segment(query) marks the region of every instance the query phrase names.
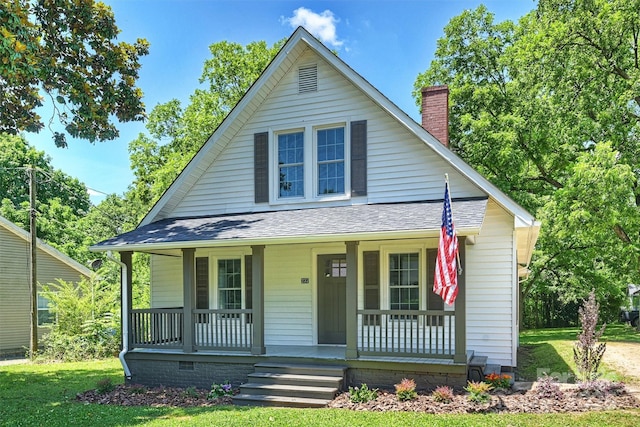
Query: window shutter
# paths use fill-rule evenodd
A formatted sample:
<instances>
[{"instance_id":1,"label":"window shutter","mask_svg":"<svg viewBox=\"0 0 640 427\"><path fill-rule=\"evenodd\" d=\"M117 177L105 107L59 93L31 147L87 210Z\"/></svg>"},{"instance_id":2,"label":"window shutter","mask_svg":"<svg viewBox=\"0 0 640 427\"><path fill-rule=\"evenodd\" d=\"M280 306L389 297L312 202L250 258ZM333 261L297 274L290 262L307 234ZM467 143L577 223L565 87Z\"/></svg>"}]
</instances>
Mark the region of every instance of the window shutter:
<instances>
[{"instance_id":1,"label":"window shutter","mask_svg":"<svg viewBox=\"0 0 640 427\"><path fill-rule=\"evenodd\" d=\"M268 133L266 132L254 134L254 189L255 203L269 202L269 177L268 154Z\"/></svg>"},{"instance_id":2,"label":"window shutter","mask_svg":"<svg viewBox=\"0 0 640 427\"><path fill-rule=\"evenodd\" d=\"M196 257L195 261L196 275L196 309L209 309L209 265L207 257Z\"/></svg>"},{"instance_id":3,"label":"window shutter","mask_svg":"<svg viewBox=\"0 0 640 427\"><path fill-rule=\"evenodd\" d=\"M351 122L351 192L352 196L362 196L367 195L367 120Z\"/></svg>"},{"instance_id":4,"label":"window shutter","mask_svg":"<svg viewBox=\"0 0 640 427\"><path fill-rule=\"evenodd\" d=\"M444 310L444 302L441 297L433 292L434 280L436 264L437 249L427 249L427 289L425 293L427 297L427 310Z\"/></svg>"},{"instance_id":5,"label":"window shutter","mask_svg":"<svg viewBox=\"0 0 640 427\"><path fill-rule=\"evenodd\" d=\"M252 256L247 254L244 258L245 267L244 271L245 275L245 309L252 309Z\"/></svg>"},{"instance_id":6,"label":"window shutter","mask_svg":"<svg viewBox=\"0 0 640 427\"><path fill-rule=\"evenodd\" d=\"M369 309L376 310L380 308L380 290L379 255L379 251L364 251L363 256L364 294L364 308Z\"/></svg>"}]
</instances>

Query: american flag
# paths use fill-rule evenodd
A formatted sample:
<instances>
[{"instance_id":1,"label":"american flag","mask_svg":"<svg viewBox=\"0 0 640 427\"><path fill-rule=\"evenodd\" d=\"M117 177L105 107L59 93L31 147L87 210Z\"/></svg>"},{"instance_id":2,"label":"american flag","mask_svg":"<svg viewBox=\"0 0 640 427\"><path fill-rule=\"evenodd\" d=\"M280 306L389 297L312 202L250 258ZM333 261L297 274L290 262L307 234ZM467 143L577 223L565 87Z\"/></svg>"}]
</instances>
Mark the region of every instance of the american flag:
<instances>
[{"instance_id":1,"label":"american flag","mask_svg":"<svg viewBox=\"0 0 640 427\"><path fill-rule=\"evenodd\" d=\"M458 292L457 279L457 268L458 240L452 218L451 204L449 192L448 182L445 182L445 188L442 221L440 233L436 264L433 292L441 296L444 301L449 305L453 304L456 298Z\"/></svg>"}]
</instances>

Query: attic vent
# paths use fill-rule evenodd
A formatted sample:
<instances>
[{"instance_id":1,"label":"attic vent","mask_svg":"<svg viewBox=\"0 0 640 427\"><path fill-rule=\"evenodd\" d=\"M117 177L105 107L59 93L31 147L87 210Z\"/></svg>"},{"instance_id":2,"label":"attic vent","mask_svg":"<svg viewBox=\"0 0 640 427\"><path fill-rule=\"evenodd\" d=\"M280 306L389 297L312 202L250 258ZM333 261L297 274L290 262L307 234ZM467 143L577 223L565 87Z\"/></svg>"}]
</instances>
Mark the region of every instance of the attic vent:
<instances>
[{"instance_id":1,"label":"attic vent","mask_svg":"<svg viewBox=\"0 0 640 427\"><path fill-rule=\"evenodd\" d=\"M299 93L317 92L317 65L312 65L299 68L299 72L298 89Z\"/></svg>"}]
</instances>

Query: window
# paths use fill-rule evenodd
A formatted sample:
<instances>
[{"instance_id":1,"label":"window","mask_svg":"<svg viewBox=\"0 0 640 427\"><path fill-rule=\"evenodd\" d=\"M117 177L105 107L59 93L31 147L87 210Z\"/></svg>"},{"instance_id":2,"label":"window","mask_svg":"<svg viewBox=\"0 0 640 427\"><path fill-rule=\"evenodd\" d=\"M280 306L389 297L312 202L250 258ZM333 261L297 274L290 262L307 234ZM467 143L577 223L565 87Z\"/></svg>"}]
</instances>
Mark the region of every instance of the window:
<instances>
[{"instance_id":1,"label":"window","mask_svg":"<svg viewBox=\"0 0 640 427\"><path fill-rule=\"evenodd\" d=\"M391 310L419 310L419 253L404 253L402 254L389 254L389 274L390 306Z\"/></svg>"},{"instance_id":2,"label":"window","mask_svg":"<svg viewBox=\"0 0 640 427\"><path fill-rule=\"evenodd\" d=\"M325 277L330 277L335 278L342 277L346 277L347 271L346 259L342 258L343 259L332 259L327 261L325 268Z\"/></svg>"},{"instance_id":3,"label":"window","mask_svg":"<svg viewBox=\"0 0 640 427\"><path fill-rule=\"evenodd\" d=\"M295 133L278 134L278 162L279 184L279 198L296 197L304 197L304 132L293 132Z\"/></svg>"},{"instance_id":4,"label":"window","mask_svg":"<svg viewBox=\"0 0 640 427\"><path fill-rule=\"evenodd\" d=\"M221 309L242 309L242 266L241 259L220 259L218 262L218 307Z\"/></svg>"},{"instance_id":5,"label":"window","mask_svg":"<svg viewBox=\"0 0 640 427\"><path fill-rule=\"evenodd\" d=\"M321 129L317 131L317 157L318 195L337 194L345 194L345 156L344 127L327 129Z\"/></svg>"},{"instance_id":6,"label":"window","mask_svg":"<svg viewBox=\"0 0 640 427\"><path fill-rule=\"evenodd\" d=\"M55 319L54 314L50 310L50 306L51 302L45 297L42 294L38 293L37 300L37 310L38 326L43 325L52 324Z\"/></svg>"}]
</instances>

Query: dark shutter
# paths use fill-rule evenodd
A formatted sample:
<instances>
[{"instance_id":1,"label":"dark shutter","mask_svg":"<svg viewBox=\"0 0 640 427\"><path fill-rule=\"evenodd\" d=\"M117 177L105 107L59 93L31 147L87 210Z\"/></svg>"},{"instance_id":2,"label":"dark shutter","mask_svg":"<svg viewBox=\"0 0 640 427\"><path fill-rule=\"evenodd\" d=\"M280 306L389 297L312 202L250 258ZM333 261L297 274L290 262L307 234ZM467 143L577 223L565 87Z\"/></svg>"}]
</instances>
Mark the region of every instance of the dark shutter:
<instances>
[{"instance_id":1,"label":"dark shutter","mask_svg":"<svg viewBox=\"0 0 640 427\"><path fill-rule=\"evenodd\" d=\"M425 293L427 296L427 310L444 310L444 302L441 297L433 292L434 280L436 264L437 249L427 249L427 289Z\"/></svg>"},{"instance_id":2,"label":"dark shutter","mask_svg":"<svg viewBox=\"0 0 640 427\"><path fill-rule=\"evenodd\" d=\"M247 254L244 258L245 266L244 270L245 280L245 309L252 309L252 256ZM252 314L246 314L245 319L247 323L252 323Z\"/></svg>"},{"instance_id":3,"label":"dark shutter","mask_svg":"<svg viewBox=\"0 0 640 427\"><path fill-rule=\"evenodd\" d=\"M363 268L364 290L364 310L378 310L380 306L380 260L379 251L365 251L363 254ZM368 315L363 319L364 325L380 325L380 315Z\"/></svg>"},{"instance_id":4,"label":"dark shutter","mask_svg":"<svg viewBox=\"0 0 640 427\"><path fill-rule=\"evenodd\" d=\"M196 275L196 309L209 309L209 265L207 257L196 257L195 261Z\"/></svg>"},{"instance_id":5,"label":"dark shutter","mask_svg":"<svg viewBox=\"0 0 640 427\"><path fill-rule=\"evenodd\" d=\"M266 132L254 134L254 188L255 202L258 203L269 202L269 177L268 154L268 133Z\"/></svg>"},{"instance_id":6,"label":"dark shutter","mask_svg":"<svg viewBox=\"0 0 640 427\"><path fill-rule=\"evenodd\" d=\"M352 196L362 196L367 195L367 120L351 122L351 192Z\"/></svg>"}]
</instances>

